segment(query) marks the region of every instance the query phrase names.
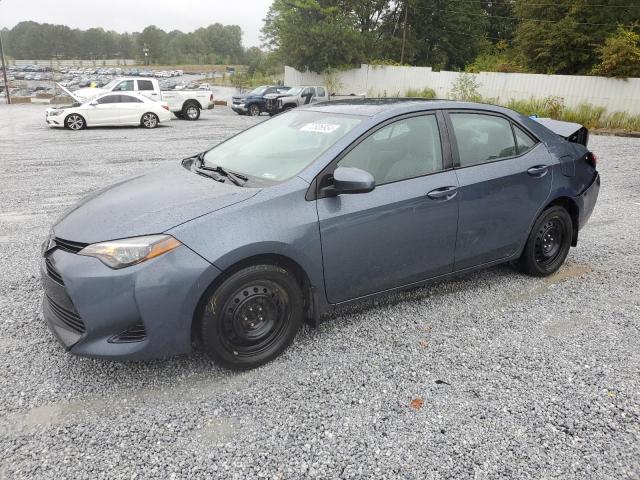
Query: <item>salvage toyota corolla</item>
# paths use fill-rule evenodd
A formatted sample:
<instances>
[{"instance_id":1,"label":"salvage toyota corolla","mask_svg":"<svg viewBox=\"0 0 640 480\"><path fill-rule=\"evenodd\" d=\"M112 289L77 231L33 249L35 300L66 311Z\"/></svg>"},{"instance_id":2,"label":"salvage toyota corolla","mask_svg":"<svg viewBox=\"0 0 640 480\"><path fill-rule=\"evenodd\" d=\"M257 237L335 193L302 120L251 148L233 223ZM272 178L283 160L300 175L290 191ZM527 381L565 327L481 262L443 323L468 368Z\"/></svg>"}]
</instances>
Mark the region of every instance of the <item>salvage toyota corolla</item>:
<instances>
[{"instance_id":1,"label":"salvage toyota corolla","mask_svg":"<svg viewBox=\"0 0 640 480\"><path fill-rule=\"evenodd\" d=\"M405 100L361 100L312 105L287 112L246 130L204 153L117 183L84 199L56 223L43 247L44 317L60 342L72 353L103 358L142 359L188 353L195 342L223 367L249 369L273 359L290 344L304 319L314 323L334 306L509 261L530 275L549 276L561 266L594 208L600 185L595 156L586 148L588 132L579 125L527 118L501 107L457 102Z\"/></svg>"}]
</instances>

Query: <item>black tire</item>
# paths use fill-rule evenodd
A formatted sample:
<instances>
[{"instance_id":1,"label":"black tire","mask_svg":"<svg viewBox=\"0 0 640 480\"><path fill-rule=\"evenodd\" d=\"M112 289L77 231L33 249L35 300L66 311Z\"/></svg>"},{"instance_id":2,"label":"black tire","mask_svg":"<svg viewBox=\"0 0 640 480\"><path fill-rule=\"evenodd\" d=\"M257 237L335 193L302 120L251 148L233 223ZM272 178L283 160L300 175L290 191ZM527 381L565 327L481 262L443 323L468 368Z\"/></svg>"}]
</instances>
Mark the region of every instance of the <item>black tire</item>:
<instances>
[{"instance_id":1,"label":"black tire","mask_svg":"<svg viewBox=\"0 0 640 480\"><path fill-rule=\"evenodd\" d=\"M151 112L146 112L141 118L140 125L145 128L150 129L156 128L157 127L159 123L159 119L157 115L156 114Z\"/></svg>"},{"instance_id":2,"label":"black tire","mask_svg":"<svg viewBox=\"0 0 640 480\"><path fill-rule=\"evenodd\" d=\"M548 276L556 272L563 264L567 256L572 243L573 227L571 218L566 209L560 206L552 206L541 213L533 227L521 256L516 265L524 272L533 276L541 277Z\"/></svg>"},{"instance_id":3,"label":"black tire","mask_svg":"<svg viewBox=\"0 0 640 480\"><path fill-rule=\"evenodd\" d=\"M258 116L261 114L261 110L259 106L257 104L253 104L248 107L248 112L247 112L249 116Z\"/></svg>"},{"instance_id":4,"label":"black tire","mask_svg":"<svg viewBox=\"0 0 640 480\"><path fill-rule=\"evenodd\" d=\"M65 128L76 131L86 128L86 121L82 116L78 114L72 113L65 118L64 124Z\"/></svg>"},{"instance_id":5,"label":"black tire","mask_svg":"<svg viewBox=\"0 0 640 480\"><path fill-rule=\"evenodd\" d=\"M190 121L195 121L199 119L201 112L199 107L196 103L192 102L184 103L181 113L183 119Z\"/></svg>"},{"instance_id":6,"label":"black tire","mask_svg":"<svg viewBox=\"0 0 640 480\"><path fill-rule=\"evenodd\" d=\"M302 322L304 301L302 291L295 277L288 271L278 266L265 264L246 267L233 274L222 283L208 299L199 323L199 336L203 349L215 362L224 367L235 370L245 370L257 367L275 358L291 344Z\"/></svg>"}]
</instances>

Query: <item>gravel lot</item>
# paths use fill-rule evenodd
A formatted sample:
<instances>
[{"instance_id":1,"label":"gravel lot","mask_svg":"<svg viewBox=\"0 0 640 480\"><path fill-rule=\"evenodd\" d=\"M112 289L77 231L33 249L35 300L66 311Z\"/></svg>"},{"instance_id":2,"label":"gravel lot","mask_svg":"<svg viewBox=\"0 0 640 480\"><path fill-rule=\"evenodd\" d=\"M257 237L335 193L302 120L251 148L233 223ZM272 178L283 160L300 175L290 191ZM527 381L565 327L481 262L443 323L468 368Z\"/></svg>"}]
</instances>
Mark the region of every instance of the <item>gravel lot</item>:
<instances>
[{"instance_id":1,"label":"gravel lot","mask_svg":"<svg viewBox=\"0 0 640 480\"><path fill-rule=\"evenodd\" d=\"M153 131L138 129L93 129L77 132L47 129L42 106L0 106L0 341L0 478L275 478L556 479L640 478L640 254L638 246L640 211L639 139L592 137L591 147L599 156L603 184L597 209L562 271L547 280L525 277L504 266L343 311L313 330L306 326L283 357L257 370L239 374L220 370L201 354L147 363L118 363L74 357L64 352L46 328L40 315L39 247L55 217L84 194L122 177L196 153L256 121L221 108L204 114L199 122L174 121Z\"/></svg>"}]
</instances>

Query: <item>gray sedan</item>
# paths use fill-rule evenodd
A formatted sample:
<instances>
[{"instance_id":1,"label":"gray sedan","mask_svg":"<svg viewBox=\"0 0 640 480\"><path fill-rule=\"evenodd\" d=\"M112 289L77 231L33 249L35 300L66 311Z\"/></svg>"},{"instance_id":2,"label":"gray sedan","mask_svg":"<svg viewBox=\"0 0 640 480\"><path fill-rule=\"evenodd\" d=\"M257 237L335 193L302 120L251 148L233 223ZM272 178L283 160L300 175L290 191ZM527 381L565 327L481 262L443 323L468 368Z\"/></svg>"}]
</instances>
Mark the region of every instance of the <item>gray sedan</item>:
<instances>
[{"instance_id":1,"label":"gray sedan","mask_svg":"<svg viewBox=\"0 0 640 480\"><path fill-rule=\"evenodd\" d=\"M219 364L236 369L254 368L278 356L292 341L303 320L315 323L333 307L509 261L530 275L549 276L561 266L594 208L600 185L595 156L586 148L588 132L580 126L534 120L500 107L468 103L408 100L359 100L318 104L289 111L243 132L208 151L121 182L90 195L59 219L42 247L43 315L59 341L73 354L116 359L144 359L188 353L195 342Z\"/></svg>"}]
</instances>

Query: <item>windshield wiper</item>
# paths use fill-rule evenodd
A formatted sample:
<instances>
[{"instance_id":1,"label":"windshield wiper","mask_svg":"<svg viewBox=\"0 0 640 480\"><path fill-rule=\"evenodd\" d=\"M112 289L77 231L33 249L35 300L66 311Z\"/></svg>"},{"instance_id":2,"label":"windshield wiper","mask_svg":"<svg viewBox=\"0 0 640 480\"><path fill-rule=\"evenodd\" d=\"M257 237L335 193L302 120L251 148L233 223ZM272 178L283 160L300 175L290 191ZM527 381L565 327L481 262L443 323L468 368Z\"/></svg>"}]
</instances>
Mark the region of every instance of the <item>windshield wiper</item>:
<instances>
[{"instance_id":1,"label":"windshield wiper","mask_svg":"<svg viewBox=\"0 0 640 480\"><path fill-rule=\"evenodd\" d=\"M244 176L244 175L227 170L220 166L215 165L213 166L206 166L204 159L204 152L197 155L197 159L199 160L198 169L204 171L209 172L213 172L218 174L225 178L227 178L233 183L238 186L241 186L248 181L248 177Z\"/></svg>"}]
</instances>

